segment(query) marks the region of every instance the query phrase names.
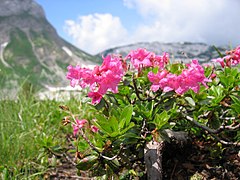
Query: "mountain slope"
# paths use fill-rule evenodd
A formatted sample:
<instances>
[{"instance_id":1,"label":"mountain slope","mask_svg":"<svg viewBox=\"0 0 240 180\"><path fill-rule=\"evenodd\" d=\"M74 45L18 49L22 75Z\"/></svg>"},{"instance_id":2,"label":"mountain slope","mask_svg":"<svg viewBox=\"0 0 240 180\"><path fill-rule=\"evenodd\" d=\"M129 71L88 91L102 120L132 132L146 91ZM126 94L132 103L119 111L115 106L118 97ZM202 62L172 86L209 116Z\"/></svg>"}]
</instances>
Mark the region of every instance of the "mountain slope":
<instances>
[{"instance_id":1,"label":"mountain slope","mask_svg":"<svg viewBox=\"0 0 240 180\"><path fill-rule=\"evenodd\" d=\"M210 60L219 56L217 52L214 48L215 47L202 43L193 43L189 42L179 43L170 43L150 42L140 42L142 43L137 43L118 47L109 49L98 54L100 56L104 55L105 56L108 54L121 54L124 56L128 54L131 50L135 50L139 48L145 48L149 51L151 51L157 54L161 54L164 52L168 52L170 55L172 61L179 61L188 62L193 59L197 59L202 63L206 63L210 61ZM220 52L224 53L226 48L227 47L216 47L218 48Z\"/></svg>"},{"instance_id":2,"label":"mountain slope","mask_svg":"<svg viewBox=\"0 0 240 180\"><path fill-rule=\"evenodd\" d=\"M88 65L97 64L98 59L78 49L58 36L57 32L47 20L43 10L34 0L0 0L0 89L9 89L13 87L18 87L22 81L26 81L31 84L37 85L37 87L42 87L46 85L57 86L62 86L68 84L68 82L65 77L67 71L66 67L70 64L74 65L79 64L87 66Z\"/></svg>"}]
</instances>

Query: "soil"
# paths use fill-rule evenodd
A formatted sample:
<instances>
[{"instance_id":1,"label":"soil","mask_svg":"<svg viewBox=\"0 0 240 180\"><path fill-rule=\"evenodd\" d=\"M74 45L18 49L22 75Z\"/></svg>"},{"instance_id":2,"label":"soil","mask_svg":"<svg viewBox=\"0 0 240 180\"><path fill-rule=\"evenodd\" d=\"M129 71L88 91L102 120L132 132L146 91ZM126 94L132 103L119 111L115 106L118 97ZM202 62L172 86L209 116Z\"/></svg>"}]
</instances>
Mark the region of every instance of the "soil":
<instances>
[{"instance_id":1,"label":"soil","mask_svg":"<svg viewBox=\"0 0 240 180\"><path fill-rule=\"evenodd\" d=\"M167 145L163 154L163 179L166 180L231 180L240 180L240 151L239 147L219 147L217 143L209 141L210 142L200 141L194 140L193 143L185 147L175 147ZM48 170L45 174L44 179L55 180L83 180L92 179L87 177L87 174L81 173L81 177L77 175L77 169L74 164L74 155L69 153L59 158L60 162L58 166Z\"/></svg>"},{"instance_id":2,"label":"soil","mask_svg":"<svg viewBox=\"0 0 240 180\"><path fill-rule=\"evenodd\" d=\"M183 149L177 149L171 148L171 150L166 149L163 161L163 167L165 168L164 175L163 179L180 180L189 180L187 179L196 180L236 180L240 179L240 148L232 147L220 148L217 143L211 141L207 142L194 140L191 145Z\"/></svg>"}]
</instances>

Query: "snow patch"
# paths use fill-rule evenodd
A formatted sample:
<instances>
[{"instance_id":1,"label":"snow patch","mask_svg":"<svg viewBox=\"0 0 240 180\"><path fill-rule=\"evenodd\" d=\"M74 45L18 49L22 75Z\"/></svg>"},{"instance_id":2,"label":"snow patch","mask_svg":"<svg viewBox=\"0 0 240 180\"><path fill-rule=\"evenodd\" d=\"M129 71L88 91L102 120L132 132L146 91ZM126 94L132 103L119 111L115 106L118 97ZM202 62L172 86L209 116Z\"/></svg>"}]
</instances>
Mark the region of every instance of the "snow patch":
<instances>
[{"instance_id":1,"label":"snow patch","mask_svg":"<svg viewBox=\"0 0 240 180\"><path fill-rule=\"evenodd\" d=\"M71 58L73 55L73 54L71 50L64 46L62 48Z\"/></svg>"},{"instance_id":2,"label":"snow patch","mask_svg":"<svg viewBox=\"0 0 240 180\"><path fill-rule=\"evenodd\" d=\"M79 86L71 87L73 86L59 87L55 87L47 86L45 87L49 90L48 91L54 92L61 91L75 91L83 89Z\"/></svg>"},{"instance_id":3,"label":"snow patch","mask_svg":"<svg viewBox=\"0 0 240 180\"><path fill-rule=\"evenodd\" d=\"M43 91L38 93L37 97L41 100L49 99L51 100L64 101L68 100L72 97L80 97L82 93L82 88L79 86L73 87L69 86L63 87L55 87L45 86L47 90Z\"/></svg>"},{"instance_id":4,"label":"snow patch","mask_svg":"<svg viewBox=\"0 0 240 180\"><path fill-rule=\"evenodd\" d=\"M81 64L81 67L86 68L92 69L93 70L96 65L88 64L89 65L83 64Z\"/></svg>"},{"instance_id":5,"label":"snow patch","mask_svg":"<svg viewBox=\"0 0 240 180\"><path fill-rule=\"evenodd\" d=\"M8 42L6 42L2 44L1 47L5 48L8 44Z\"/></svg>"},{"instance_id":6,"label":"snow patch","mask_svg":"<svg viewBox=\"0 0 240 180\"><path fill-rule=\"evenodd\" d=\"M8 42L4 42L6 43L1 44L0 49L0 58L2 62L6 67L10 67L10 66L4 59L3 55L4 49L8 44Z\"/></svg>"}]
</instances>

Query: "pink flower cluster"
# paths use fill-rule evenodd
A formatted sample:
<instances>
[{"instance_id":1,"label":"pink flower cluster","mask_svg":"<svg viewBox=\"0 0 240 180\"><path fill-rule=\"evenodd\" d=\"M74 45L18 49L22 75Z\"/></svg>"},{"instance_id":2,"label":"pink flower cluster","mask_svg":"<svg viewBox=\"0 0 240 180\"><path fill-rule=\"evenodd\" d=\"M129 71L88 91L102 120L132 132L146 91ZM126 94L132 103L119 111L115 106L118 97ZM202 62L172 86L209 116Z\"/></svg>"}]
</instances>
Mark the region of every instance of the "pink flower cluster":
<instances>
[{"instance_id":1,"label":"pink flower cluster","mask_svg":"<svg viewBox=\"0 0 240 180\"><path fill-rule=\"evenodd\" d=\"M121 58L117 56L111 56L109 55L104 58L103 57L103 62L101 66L95 66L95 68L94 69L82 68L79 66L74 67L70 65L68 68L67 79L71 80L70 81L70 85L73 87L77 85L80 85L83 89L87 86L91 87L90 88L90 92L88 94L89 97L92 98L92 103L95 104L99 103L101 100L103 95L109 90L114 93L118 93L118 84L122 78L124 74L123 63Z\"/></svg>"},{"instance_id":2,"label":"pink flower cluster","mask_svg":"<svg viewBox=\"0 0 240 180\"><path fill-rule=\"evenodd\" d=\"M151 90L155 92L160 89L164 90L162 91L164 92L168 92L173 90L177 93L181 95L188 91L190 89L191 89L196 93L198 93L200 88L200 83L201 83L207 88L206 82L210 82L212 80L207 79L204 74L204 70L202 66L200 65L199 64L197 60L192 60L192 64L187 64L187 69L184 69L180 75L173 74L169 72L166 70L161 70L156 74L155 75L152 71L148 73L148 77L151 83L152 83L151 88Z\"/></svg>"},{"instance_id":3,"label":"pink flower cluster","mask_svg":"<svg viewBox=\"0 0 240 180\"><path fill-rule=\"evenodd\" d=\"M101 66L95 66L95 69L82 68L79 66L73 67L68 65L68 70L67 77L70 81L71 86L79 85L83 88L89 86L91 91L87 94L92 99L92 103L96 104L100 102L104 94L108 91L110 91L114 93L118 93L118 85L124 75L125 71L129 68L127 68L126 60L130 59L131 63L136 70L140 71L145 67L159 67L159 71L156 75L152 72L149 72L148 77L152 83L151 87L152 91L157 91L159 88L166 92L174 90L177 94L182 94L191 89L197 93L200 87L200 82L207 88L206 82L211 81L205 77L203 67L199 65L198 60L193 60L191 64L187 64L187 69L184 69L180 75L173 74L164 69L165 65L169 62L169 54L165 53L161 56L148 51L145 49L139 48L139 49L132 51L123 59L119 56L111 56L109 55L103 58L103 62ZM237 53L239 54L239 50L234 51L235 55L232 59L240 56Z\"/></svg>"},{"instance_id":4,"label":"pink flower cluster","mask_svg":"<svg viewBox=\"0 0 240 180\"><path fill-rule=\"evenodd\" d=\"M88 123L89 122L85 119L81 119L83 120L76 119L75 121L76 122L72 124L73 129L73 133L75 137L76 136L80 128L81 130L87 122ZM90 125L92 126L90 127L92 132L97 133L99 129L95 126L94 125Z\"/></svg>"},{"instance_id":5,"label":"pink flower cluster","mask_svg":"<svg viewBox=\"0 0 240 180\"><path fill-rule=\"evenodd\" d=\"M167 64L169 60L169 54L167 53L163 53L163 56L157 55L156 55L152 52L147 51L146 49L140 48L139 49L131 51L127 56L127 57L125 58L130 59L131 63L134 67L136 69L141 70L141 68L146 67L155 67L157 66L161 68L164 68L165 64Z\"/></svg>"},{"instance_id":6,"label":"pink flower cluster","mask_svg":"<svg viewBox=\"0 0 240 180\"><path fill-rule=\"evenodd\" d=\"M239 46L233 50L229 51L226 52L226 56L225 56L222 58L213 59L212 61L215 62L221 63L219 64L224 68L225 66L229 67L234 66L238 64L240 64L240 46Z\"/></svg>"},{"instance_id":7,"label":"pink flower cluster","mask_svg":"<svg viewBox=\"0 0 240 180\"><path fill-rule=\"evenodd\" d=\"M73 129L73 132L74 136L78 133L79 129L83 128L83 127L88 121L85 119L80 120L76 119L75 123L72 125Z\"/></svg>"}]
</instances>

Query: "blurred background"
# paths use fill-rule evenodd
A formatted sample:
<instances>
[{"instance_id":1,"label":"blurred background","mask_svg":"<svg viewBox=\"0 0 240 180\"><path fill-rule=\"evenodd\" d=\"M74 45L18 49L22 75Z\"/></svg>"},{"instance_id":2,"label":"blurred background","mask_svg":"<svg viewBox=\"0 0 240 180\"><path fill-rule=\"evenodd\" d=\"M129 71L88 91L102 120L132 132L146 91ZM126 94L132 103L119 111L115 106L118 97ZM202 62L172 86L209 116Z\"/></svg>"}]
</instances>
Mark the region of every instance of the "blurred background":
<instances>
[{"instance_id":1,"label":"blurred background","mask_svg":"<svg viewBox=\"0 0 240 180\"><path fill-rule=\"evenodd\" d=\"M61 0L57 2L42 0L36 0L44 9L48 19L57 30L60 36L77 46L79 48L91 54L96 54L104 50L118 46L141 42L151 42L155 41L164 42L200 42L212 45L228 45L230 44L234 46L239 43L240 35L239 31L240 27L238 20L240 16L239 8L240 4L239 0L200 0L196 1L186 0L116 0L112 1L108 0L76 1L65 1Z\"/></svg>"},{"instance_id":2,"label":"blurred background","mask_svg":"<svg viewBox=\"0 0 240 180\"><path fill-rule=\"evenodd\" d=\"M200 0L196 1L184 0L180 1L176 0L115 0L69 1L61 0L57 1L35 0L0 0L0 81L1 99L7 97L15 97L20 87L23 83L32 86L38 91L60 91L52 88L60 88L61 90L70 84L65 78L68 65L79 65L89 67L101 63L102 56L110 53L126 55L131 50L138 48L145 48L150 51L160 54L165 51L169 53L172 61L182 61L186 62L196 57L202 63L206 63L219 55L213 47L214 44L222 53L227 49L234 47L239 43L240 35L240 25L237 23L240 16L240 1L236 0Z\"/></svg>"}]
</instances>

